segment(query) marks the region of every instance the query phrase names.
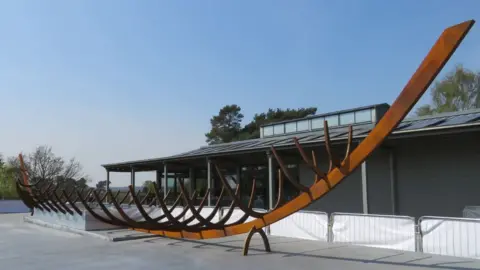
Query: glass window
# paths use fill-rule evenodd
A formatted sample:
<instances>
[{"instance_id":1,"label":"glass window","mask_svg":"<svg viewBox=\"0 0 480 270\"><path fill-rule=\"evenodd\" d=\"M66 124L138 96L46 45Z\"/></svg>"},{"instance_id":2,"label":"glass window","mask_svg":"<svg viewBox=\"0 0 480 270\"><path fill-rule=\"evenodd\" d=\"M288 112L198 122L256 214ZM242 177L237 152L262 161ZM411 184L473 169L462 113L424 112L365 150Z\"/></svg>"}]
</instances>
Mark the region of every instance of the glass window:
<instances>
[{"instance_id":1,"label":"glass window","mask_svg":"<svg viewBox=\"0 0 480 270\"><path fill-rule=\"evenodd\" d=\"M298 196L299 192L294 186L294 185L289 182L284 180L283 186L284 198L284 202L288 202L289 201L297 196ZM289 173L293 179L292 180L298 183L300 182L300 169L296 166L292 166L292 164L291 164L286 165L286 166ZM278 174L275 174L274 179L275 183L278 183ZM278 194L278 193L277 189L274 189L274 197L275 199ZM286 176L282 175L285 180Z\"/></svg>"},{"instance_id":2,"label":"glass window","mask_svg":"<svg viewBox=\"0 0 480 270\"><path fill-rule=\"evenodd\" d=\"M287 133L296 132L297 130L297 124L296 122L292 122L290 123L286 123L285 126L285 132Z\"/></svg>"},{"instance_id":3,"label":"glass window","mask_svg":"<svg viewBox=\"0 0 480 270\"><path fill-rule=\"evenodd\" d=\"M315 129L322 129L324 126L324 118L316 118L311 120L311 126L312 130Z\"/></svg>"},{"instance_id":4,"label":"glass window","mask_svg":"<svg viewBox=\"0 0 480 270\"><path fill-rule=\"evenodd\" d=\"M241 199L244 204L247 205L250 199L251 192L253 183L252 179L255 177L256 181L255 192L253 200L253 208L267 209L268 207L269 190L268 187L268 170L268 167L258 168L258 171L251 168L241 173L242 180L241 183ZM276 198L276 189L274 189L274 198Z\"/></svg>"},{"instance_id":5,"label":"glass window","mask_svg":"<svg viewBox=\"0 0 480 270\"><path fill-rule=\"evenodd\" d=\"M344 113L340 115L340 124L342 125L346 125L355 123L355 116L354 112L349 112L351 113Z\"/></svg>"},{"instance_id":6,"label":"glass window","mask_svg":"<svg viewBox=\"0 0 480 270\"><path fill-rule=\"evenodd\" d=\"M196 190L199 197L203 197L207 191L208 186L207 181L207 170L200 169L196 169L194 173L195 173L195 190Z\"/></svg>"},{"instance_id":7,"label":"glass window","mask_svg":"<svg viewBox=\"0 0 480 270\"><path fill-rule=\"evenodd\" d=\"M272 136L273 134L273 126L265 126L267 127L263 127L263 136Z\"/></svg>"},{"instance_id":8,"label":"glass window","mask_svg":"<svg viewBox=\"0 0 480 270\"><path fill-rule=\"evenodd\" d=\"M338 115L331 115L333 116L329 116L325 117L325 119L328 123L329 128L330 127L337 126L339 125L339 119Z\"/></svg>"},{"instance_id":9,"label":"glass window","mask_svg":"<svg viewBox=\"0 0 480 270\"><path fill-rule=\"evenodd\" d=\"M175 185L175 178L171 177L167 177L167 190L173 189Z\"/></svg>"},{"instance_id":10,"label":"glass window","mask_svg":"<svg viewBox=\"0 0 480 270\"><path fill-rule=\"evenodd\" d=\"M309 130L309 121L307 120L302 120L297 122L297 131L304 131Z\"/></svg>"},{"instance_id":11,"label":"glass window","mask_svg":"<svg viewBox=\"0 0 480 270\"><path fill-rule=\"evenodd\" d=\"M372 122L371 109L367 109L369 110L364 110L355 112L355 121L356 123L367 122Z\"/></svg>"},{"instance_id":12,"label":"glass window","mask_svg":"<svg viewBox=\"0 0 480 270\"><path fill-rule=\"evenodd\" d=\"M276 135L279 134L283 134L285 132L284 129L284 124L278 124L273 126L274 130L274 134Z\"/></svg>"}]
</instances>

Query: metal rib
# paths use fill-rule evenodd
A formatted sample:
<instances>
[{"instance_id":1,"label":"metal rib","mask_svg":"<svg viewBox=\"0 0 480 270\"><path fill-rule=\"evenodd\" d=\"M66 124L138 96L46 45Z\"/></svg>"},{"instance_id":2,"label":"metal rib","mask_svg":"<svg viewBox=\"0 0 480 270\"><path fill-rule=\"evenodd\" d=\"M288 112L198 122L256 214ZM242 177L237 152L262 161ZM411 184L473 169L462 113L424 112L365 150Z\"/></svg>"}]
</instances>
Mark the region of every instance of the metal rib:
<instances>
[{"instance_id":1,"label":"metal rib","mask_svg":"<svg viewBox=\"0 0 480 270\"><path fill-rule=\"evenodd\" d=\"M121 220L114 216L106 207L101 201L99 196L96 191L97 190L93 190L93 193L92 193L95 199L102 210L107 216L107 217L115 223L124 226L128 226L130 225L128 221L126 220ZM124 214L123 210L122 208L122 212L118 211L121 216L123 217L122 213ZM112 202L115 206L116 208L116 201L112 200ZM111 193L110 189L105 192L110 193Z\"/></svg>"},{"instance_id":2,"label":"metal rib","mask_svg":"<svg viewBox=\"0 0 480 270\"><path fill-rule=\"evenodd\" d=\"M62 190L62 192L65 197L67 201L77 214L81 216L83 215L83 212L76 206L74 202L71 201L70 196L68 196L65 190ZM78 196L77 197L78 199Z\"/></svg>"},{"instance_id":3,"label":"metal rib","mask_svg":"<svg viewBox=\"0 0 480 270\"><path fill-rule=\"evenodd\" d=\"M303 160L310 169L313 170L316 175L317 178L315 179L322 178L323 178L327 176L327 174L318 168L316 164L316 160L315 155L313 150L312 153L312 157L314 161L313 163L307 156L303 148L300 144L297 138L293 138L293 139L297 149L299 152Z\"/></svg>"},{"instance_id":4,"label":"metal rib","mask_svg":"<svg viewBox=\"0 0 480 270\"><path fill-rule=\"evenodd\" d=\"M271 150L280 167L282 171L285 175L287 179L298 191L309 192L309 188L293 180L293 178L288 171L283 161L278 154L276 150L273 146L271 146Z\"/></svg>"},{"instance_id":5,"label":"metal rib","mask_svg":"<svg viewBox=\"0 0 480 270\"><path fill-rule=\"evenodd\" d=\"M125 226L122 224L118 224L114 222L116 221L110 220L99 215L90 207L85 199L81 196L83 194L80 194L77 190L77 195L78 195L81 202L86 210L95 218L105 223L112 225L121 226Z\"/></svg>"},{"instance_id":6,"label":"metal rib","mask_svg":"<svg viewBox=\"0 0 480 270\"><path fill-rule=\"evenodd\" d=\"M240 201L236 195L229 186L229 185L218 167L217 164L214 163L215 168L220 179L226 190L234 201L237 206L243 211L253 217L257 218L261 218L263 215L252 210L246 208L242 205Z\"/></svg>"},{"instance_id":7,"label":"metal rib","mask_svg":"<svg viewBox=\"0 0 480 270\"><path fill-rule=\"evenodd\" d=\"M56 191L54 191L53 194L54 198L57 200L60 205L61 209L62 208L71 215L75 214L74 213L58 196L56 193Z\"/></svg>"},{"instance_id":8,"label":"metal rib","mask_svg":"<svg viewBox=\"0 0 480 270\"><path fill-rule=\"evenodd\" d=\"M200 214L194 206L192 202L187 196L183 196L188 208L192 214L198 221L201 225L199 226L216 226L212 223L200 215ZM183 182L178 179L177 179L180 186L181 191L185 194L185 188ZM202 201L202 207L203 209L203 204L208 196L209 190L205 195ZM200 210L201 212L201 207Z\"/></svg>"}]
</instances>

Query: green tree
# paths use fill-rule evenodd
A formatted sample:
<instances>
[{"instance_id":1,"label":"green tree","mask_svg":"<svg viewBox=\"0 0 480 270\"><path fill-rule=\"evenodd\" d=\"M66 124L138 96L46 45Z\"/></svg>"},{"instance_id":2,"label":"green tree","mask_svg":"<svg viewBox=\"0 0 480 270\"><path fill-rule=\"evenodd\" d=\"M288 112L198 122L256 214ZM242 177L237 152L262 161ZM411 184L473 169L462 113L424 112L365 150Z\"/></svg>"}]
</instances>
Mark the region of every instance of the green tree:
<instances>
[{"instance_id":1,"label":"green tree","mask_svg":"<svg viewBox=\"0 0 480 270\"><path fill-rule=\"evenodd\" d=\"M218 115L212 117L210 121L211 125L211 129L210 132L205 134L207 138L207 143L212 144L252 139L260 137L260 126L274 122L303 118L311 115L315 115L317 111L317 107L311 107L295 109L279 109L281 108L273 109L269 108L267 112L255 114L251 122L242 127L241 122L244 116L241 112L241 108L237 105L226 105L220 110Z\"/></svg>"},{"instance_id":2,"label":"green tree","mask_svg":"<svg viewBox=\"0 0 480 270\"><path fill-rule=\"evenodd\" d=\"M98 182L97 181L96 188L99 189L106 189L107 184L107 180L103 180ZM109 185L111 182L112 181L109 181Z\"/></svg>"},{"instance_id":3,"label":"green tree","mask_svg":"<svg viewBox=\"0 0 480 270\"><path fill-rule=\"evenodd\" d=\"M43 145L38 147L31 153L23 155L24 163L29 176L29 180L34 183L37 181L52 181L55 183L63 184L68 179L77 179L84 177L81 164L72 158L68 161L54 154L50 146ZM10 157L8 164L19 171L20 165L18 157Z\"/></svg>"},{"instance_id":4,"label":"green tree","mask_svg":"<svg viewBox=\"0 0 480 270\"><path fill-rule=\"evenodd\" d=\"M0 153L0 199L9 199L18 198L16 191L15 184L15 170L7 164L5 162L2 155Z\"/></svg>"},{"instance_id":5,"label":"green tree","mask_svg":"<svg viewBox=\"0 0 480 270\"><path fill-rule=\"evenodd\" d=\"M467 110L476 108L480 108L480 72L475 72L465 68L461 65L457 65L453 70L446 74L443 78L438 81L436 81L431 89L431 104L424 105L417 108L415 112L417 116L433 115L439 113L459 111Z\"/></svg>"},{"instance_id":6,"label":"green tree","mask_svg":"<svg viewBox=\"0 0 480 270\"><path fill-rule=\"evenodd\" d=\"M82 189L80 188L86 187L88 186L87 182L88 183L92 181L84 177L83 177L81 178L75 182L76 187Z\"/></svg>"},{"instance_id":7,"label":"green tree","mask_svg":"<svg viewBox=\"0 0 480 270\"><path fill-rule=\"evenodd\" d=\"M145 193L150 191L153 195L154 193L154 182L150 180L146 180L143 184L143 186L142 184L143 190L141 191L145 192Z\"/></svg>"},{"instance_id":8,"label":"green tree","mask_svg":"<svg viewBox=\"0 0 480 270\"><path fill-rule=\"evenodd\" d=\"M79 178L81 179L76 180L72 178L65 178L62 176L58 176L55 180L56 184L60 186L60 188L64 189L67 193L72 191L75 187L77 190L81 190L83 188L88 186L88 183L92 180L90 180L85 177Z\"/></svg>"},{"instance_id":9,"label":"green tree","mask_svg":"<svg viewBox=\"0 0 480 270\"><path fill-rule=\"evenodd\" d=\"M67 192L70 191L73 186L82 187L88 181L86 177L82 172L82 166L74 158L67 160L54 154L51 147L43 145L38 147L31 153L27 154L23 154L24 164L28 174L30 183L45 182L52 182L59 185L61 188L65 188ZM20 177L20 162L18 157L10 157L8 160L9 170L14 175L12 179ZM77 183L77 178L81 182Z\"/></svg>"},{"instance_id":10,"label":"green tree","mask_svg":"<svg viewBox=\"0 0 480 270\"><path fill-rule=\"evenodd\" d=\"M226 105L219 111L218 115L214 116L210 119L211 129L205 136L207 137L206 141L209 145L225 142L230 142L234 140L239 134L241 130L241 122L244 116L241 112L241 108L235 104L230 105Z\"/></svg>"}]
</instances>

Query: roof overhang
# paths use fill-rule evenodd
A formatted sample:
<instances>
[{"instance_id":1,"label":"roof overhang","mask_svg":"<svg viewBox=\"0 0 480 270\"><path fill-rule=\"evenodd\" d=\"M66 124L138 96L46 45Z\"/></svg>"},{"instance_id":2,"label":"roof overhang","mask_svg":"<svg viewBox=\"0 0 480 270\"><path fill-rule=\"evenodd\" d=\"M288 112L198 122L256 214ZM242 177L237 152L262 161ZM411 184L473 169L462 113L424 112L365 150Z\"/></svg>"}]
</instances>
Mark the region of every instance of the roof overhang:
<instances>
[{"instance_id":1,"label":"roof overhang","mask_svg":"<svg viewBox=\"0 0 480 270\"><path fill-rule=\"evenodd\" d=\"M231 156L238 156L259 153L263 153L269 150L270 145L242 150L242 148L210 153L186 155L176 155L168 157L124 162L107 164L102 165L106 170L114 172L129 172L133 170L138 171L142 171L163 170L163 164L169 164L169 169L171 166L181 168L190 165L206 164L208 158L213 158ZM391 135L387 137L386 141L417 137L459 133L480 131L480 122L478 122L446 126L435 126L410 130L402 130L394 131ZM292 142L279 145L274 145L279 151L293 149L295 148L293 141ZM314 141L307 143L301 143L306 148L324 145L324 141ZM346 138L331 138L332 145L346 144ZM353 142L357 143L364 139L369 133L353 136Z\"/></svg>"}]
</instances>

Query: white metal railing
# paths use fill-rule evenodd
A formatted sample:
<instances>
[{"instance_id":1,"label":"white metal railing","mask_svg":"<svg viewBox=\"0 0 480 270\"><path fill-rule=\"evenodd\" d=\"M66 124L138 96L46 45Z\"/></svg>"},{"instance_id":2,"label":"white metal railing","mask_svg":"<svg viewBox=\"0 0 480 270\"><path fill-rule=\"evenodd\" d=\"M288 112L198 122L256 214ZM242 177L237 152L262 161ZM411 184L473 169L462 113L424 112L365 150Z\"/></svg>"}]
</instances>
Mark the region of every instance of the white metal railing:
<instances>
[{"instance_id":1,"label":"white metal railing","mask_svg":"<svg viewBox=\"0 0 480 270\"><path fill-rule=\"evenodd\" d=\"M330 219L331 228L330 233L330 241L336 243L347 243L351 244L385 248L409 251L416 251L416 233L415 228L416 226L414 217L405 216L383 215L360 214L346 213L332 213Z\"/></svg>"},{"instance_id":2,"label":"white metal railing","mask_svg":"<svg viewBox=\"0 0 480 270\"><path fill-rule=\"evenodd\" d=\"M480 219L464 218L434 217L436 216L424 216L419 219L419 231L421 236L420 241L420 251L427 253L452 256L474 258L480 258Z\"/></svg>"},{"instance_id":3,"label":"white metal railing","mask_svg":"<svg viewBox=\"0 0 480 270\"><path fill-rule=\"evenodd\" d=\"M269 226L270 231L270 235L296 238L322 241L327 242L329 233L329 218L327 212L307 211L299 211Z\"/></svg>"},{"instance_id":4,"label":"white metal railing","mask_svg":"<svg viewBox=\"0 0 480 270\"><path fill-rule=\"evenodd\" d=\"M430 216L422 216L416 223L414 218L409 216L380 215L349 213L333 213L329 215L325 212L315 211L299 211L264 228L267 233L271 235L313 240L326 242L341 243L410 251L414 251L442 255L480 259L480 219ZM36 210L33 217L50 223L73 227L81 224L85 225L89 215L81 215L65 216ZM231 224L239 220L244 214L241 209L235 208L232 215L226 223ZM125 212L133 219L141 221L142 217L135 208L125 207ZM219 209L212 221L216 222L224 217L228 208L224 207ZM163 212L155 206L146 210L153 217L161 216ZM204 207L200 213L204 218L212 213L213 207ZM178 216L183 211L182 207L178 207L172 212L172 216ZM191 216L191 212L187 211L182 220L185 220ZM113 215L117 216L116 210L109 206ZM265 212L265 209L254 209L258 212ZM95 211L103 217L103 211ZM246 222L254 219L250 217ZM83 223L78 219L83 219Z\"/></svg>"},{"instance_id":5,"label":"white metal railing","mask_svg":"<svg viewBox=\"0 0 480 270\"><path fill-rule=\"evenodd\" d=\"M332 213L329 217L328 213L316 211L300 211L268 226L264 229L271 235L330 242L335 243L346 243L365 246L430 253L434 254L473 258L480 258L480 219L423 216L415 223L415 218L408 216L382 215L347 213ZM236 208L228 223L234 222L243 212ZM226 209L222 209L221 219Z\"/></svg>"}]
</instances>

